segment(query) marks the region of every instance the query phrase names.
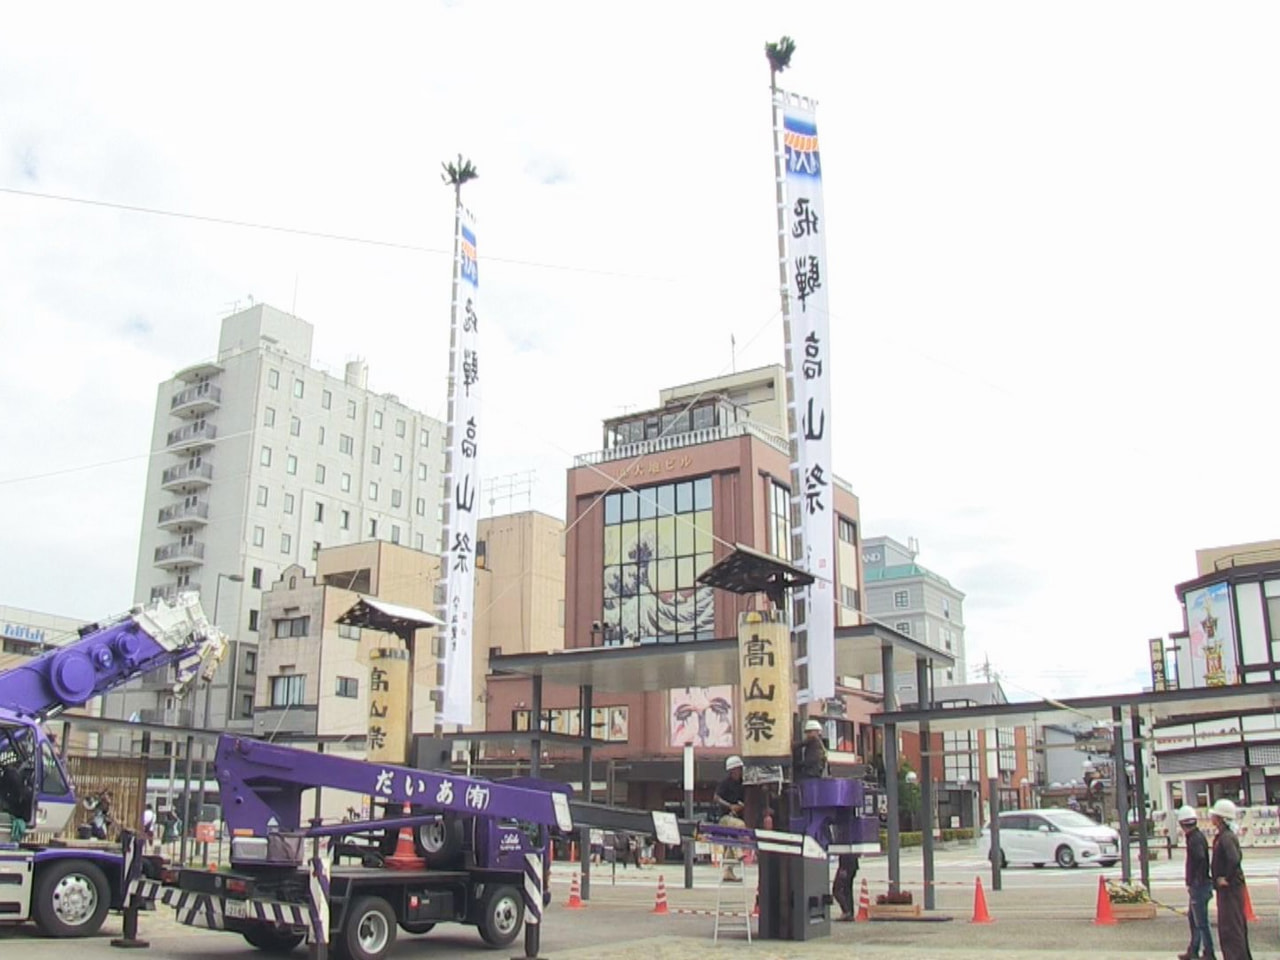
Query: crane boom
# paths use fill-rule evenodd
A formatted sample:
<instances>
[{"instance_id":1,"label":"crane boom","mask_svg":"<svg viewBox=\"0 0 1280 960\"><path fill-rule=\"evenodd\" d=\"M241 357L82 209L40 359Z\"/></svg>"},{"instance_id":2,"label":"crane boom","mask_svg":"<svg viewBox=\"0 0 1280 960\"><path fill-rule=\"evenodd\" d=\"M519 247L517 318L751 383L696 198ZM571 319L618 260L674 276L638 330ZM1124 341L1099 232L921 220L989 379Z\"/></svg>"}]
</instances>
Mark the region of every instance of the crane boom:
<instances>
[{"instance_id":1,"label":"crane boom","mask_svg":"<svg viewBox=\"0 0 1280 960\"><path fill-rule=\"evenodd\" d=\"M82 627L78 639L0 674L0 715L43 723L69 707L82 706L90 700L141 675L174 664L177 669L175 692L180 693L199 675L210 681L226 651L226 636L206 619L196 593L183 593L173 601L157 601L123 615Z\"/></svg>"},{"instance_id":2,"label":"crane boom","mask_svg":"<svg viewBox=\"0 0 1280 960\"><path fill-rule=\"evenodd\" d=\"M301 792L318 787L334 788L362 794L391 805L403 803L444 813L504 819L516 819L569 831L573 828L567 792L487 780L334 756L224 734L219 740L215 762L228 827L261 836L273 831L299 831Z\"/></svg>"}]
</instances>

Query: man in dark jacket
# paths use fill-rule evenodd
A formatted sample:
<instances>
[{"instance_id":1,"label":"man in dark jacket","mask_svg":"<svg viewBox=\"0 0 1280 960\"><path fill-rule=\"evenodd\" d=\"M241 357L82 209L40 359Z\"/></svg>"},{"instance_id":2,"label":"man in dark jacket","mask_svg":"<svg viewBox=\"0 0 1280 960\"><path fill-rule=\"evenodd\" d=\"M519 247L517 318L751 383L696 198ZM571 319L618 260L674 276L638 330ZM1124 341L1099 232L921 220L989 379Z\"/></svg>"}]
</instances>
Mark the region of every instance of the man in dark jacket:
<instances>
[{"instance_id":1,"label":"man in dark jacket","mask_svg":"<svg viewBox=\"0 0 1280 960\"><path fill-rule=\"evenodd\" d=\"M828 774L828 762L827 751L822 738L822 723L815 719L809 719L804 726L804 740L800 746L795 779L816 779L825 778Z\"/></svg>"},{"instance_id":2,"label":"man in dark jacket","mask_svg":"<svg viewBox=\"0 0 1280 960\"><path fill-rule=\"evenodd\" d=\"M1178 820L1184 834L1186 853L1184 877L1189 896L1188 920L1190 929L1190 943L1186 951L1178 956L1178 960L1213 960L1215 954L1207 910L1213 891L1210 875L1210 857L1208 843L1202 832L1198 829L1196 812L1190 806L1184 806L1177 811Z\"/></svg>"},{"instance_id":3,"label":"man in dark jacket","mask_svg":"<svg viewBox=\"0 0 1280 960\"><path fill-rule=\"evenodd\" d=\"M1211 820L1216 831L1211 856L1211 877L1216 891L1220 946L1223 960L1252 960L1244 908L1244 879L1240 843L1231 828L1236 816L1236 808L1232 801L1224 798L1217 801L1211 809Z\"/></svg>"}]
</instances>

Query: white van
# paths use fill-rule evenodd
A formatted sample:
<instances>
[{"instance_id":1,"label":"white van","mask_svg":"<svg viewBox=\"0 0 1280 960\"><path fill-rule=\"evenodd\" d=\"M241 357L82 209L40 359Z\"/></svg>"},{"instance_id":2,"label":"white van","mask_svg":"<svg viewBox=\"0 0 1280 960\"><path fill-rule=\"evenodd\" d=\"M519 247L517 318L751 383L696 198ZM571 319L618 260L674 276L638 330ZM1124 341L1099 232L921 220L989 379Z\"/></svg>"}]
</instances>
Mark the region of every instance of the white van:
<instances>
[{"instance_id":1,"label":"white van","mask_svg":"<svg viewBox=\"0 0 1280 960\"><path fill-rule=\"evenodd\" d=\"M1000 851L1002 855L1002 867L1014 863L1029 863L1039 868L1052 861L1064 868L1076 867L1083 863L1098 863L1105 867L1113 866L1119 858L1119 835L1114 829L1100 825L1081 813L1065 809L1051 808L1031 810L999 813ZM984 827L981 833L980 850L989 860L991 840L989 828Z\"/></svg>"}]
</instances>

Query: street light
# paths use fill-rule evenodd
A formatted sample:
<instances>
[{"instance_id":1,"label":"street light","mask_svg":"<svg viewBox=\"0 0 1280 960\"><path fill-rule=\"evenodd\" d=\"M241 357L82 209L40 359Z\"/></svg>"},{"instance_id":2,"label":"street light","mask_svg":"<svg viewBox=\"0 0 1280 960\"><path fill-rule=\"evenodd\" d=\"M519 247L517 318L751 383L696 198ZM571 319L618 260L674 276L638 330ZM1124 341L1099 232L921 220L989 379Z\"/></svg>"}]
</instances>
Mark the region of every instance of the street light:
<instances>
[{"instance_id":1,"label":"street light","mask_svg":"<svg viewBox=\"0 0 1280 960\"><path fill-rule=\"evenodd\" d=\"M221 582L225 579L234 583L242 583L244 579L243 575L219 573L216 580L212 624L216 628L218 624L218 614ZM213 679L210 679L204 686L203 730L208 731L211 723L211 702ZM201 749L202 756L200 774L200 801L203 808L208 767L208 746L206 742ZM190 827L190 791L188 790L186 805L186 816L184 820L184 831Z\"/></svg>"}]
</instances>

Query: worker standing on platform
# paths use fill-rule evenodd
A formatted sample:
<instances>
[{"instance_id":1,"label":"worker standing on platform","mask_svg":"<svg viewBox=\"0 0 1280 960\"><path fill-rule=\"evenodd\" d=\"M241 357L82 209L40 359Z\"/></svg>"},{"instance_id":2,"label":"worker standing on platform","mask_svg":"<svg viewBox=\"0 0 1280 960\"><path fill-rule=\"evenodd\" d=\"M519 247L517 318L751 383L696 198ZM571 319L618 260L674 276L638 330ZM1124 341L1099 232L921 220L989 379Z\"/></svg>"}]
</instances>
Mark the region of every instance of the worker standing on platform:
<instances>
[{"instance_id":1,"label":"worker standing on platform","mask_svg":"<svg viewBox=\"0 0 1280 960\"><path fill-rule=\"evenodd\" d=\"M739 756L733 755L727 758L725 766L726 776L717 787L714 800L721 815L719 822L721 826L746 827L745 821L742 817L745 806L745 790L743 782L743 761ZM733 861L725 858L723 848L720 855L724 863L723 881L731 882L741 882L741 878L736 875L733 868Z\"/></svg>"},{"instance_id":2,"label":"worker standing on platform","mask_svg":"<svg viewBox=\"0 0 1280 960\"><path fill-rule=\"evenodd\" d=\"M805 723L803 740L797 765L796 779L819 779L828 776L829 772L827 750L822 738L822 723L815 719L810 719Z\"/></svg>"}]
</instances>

